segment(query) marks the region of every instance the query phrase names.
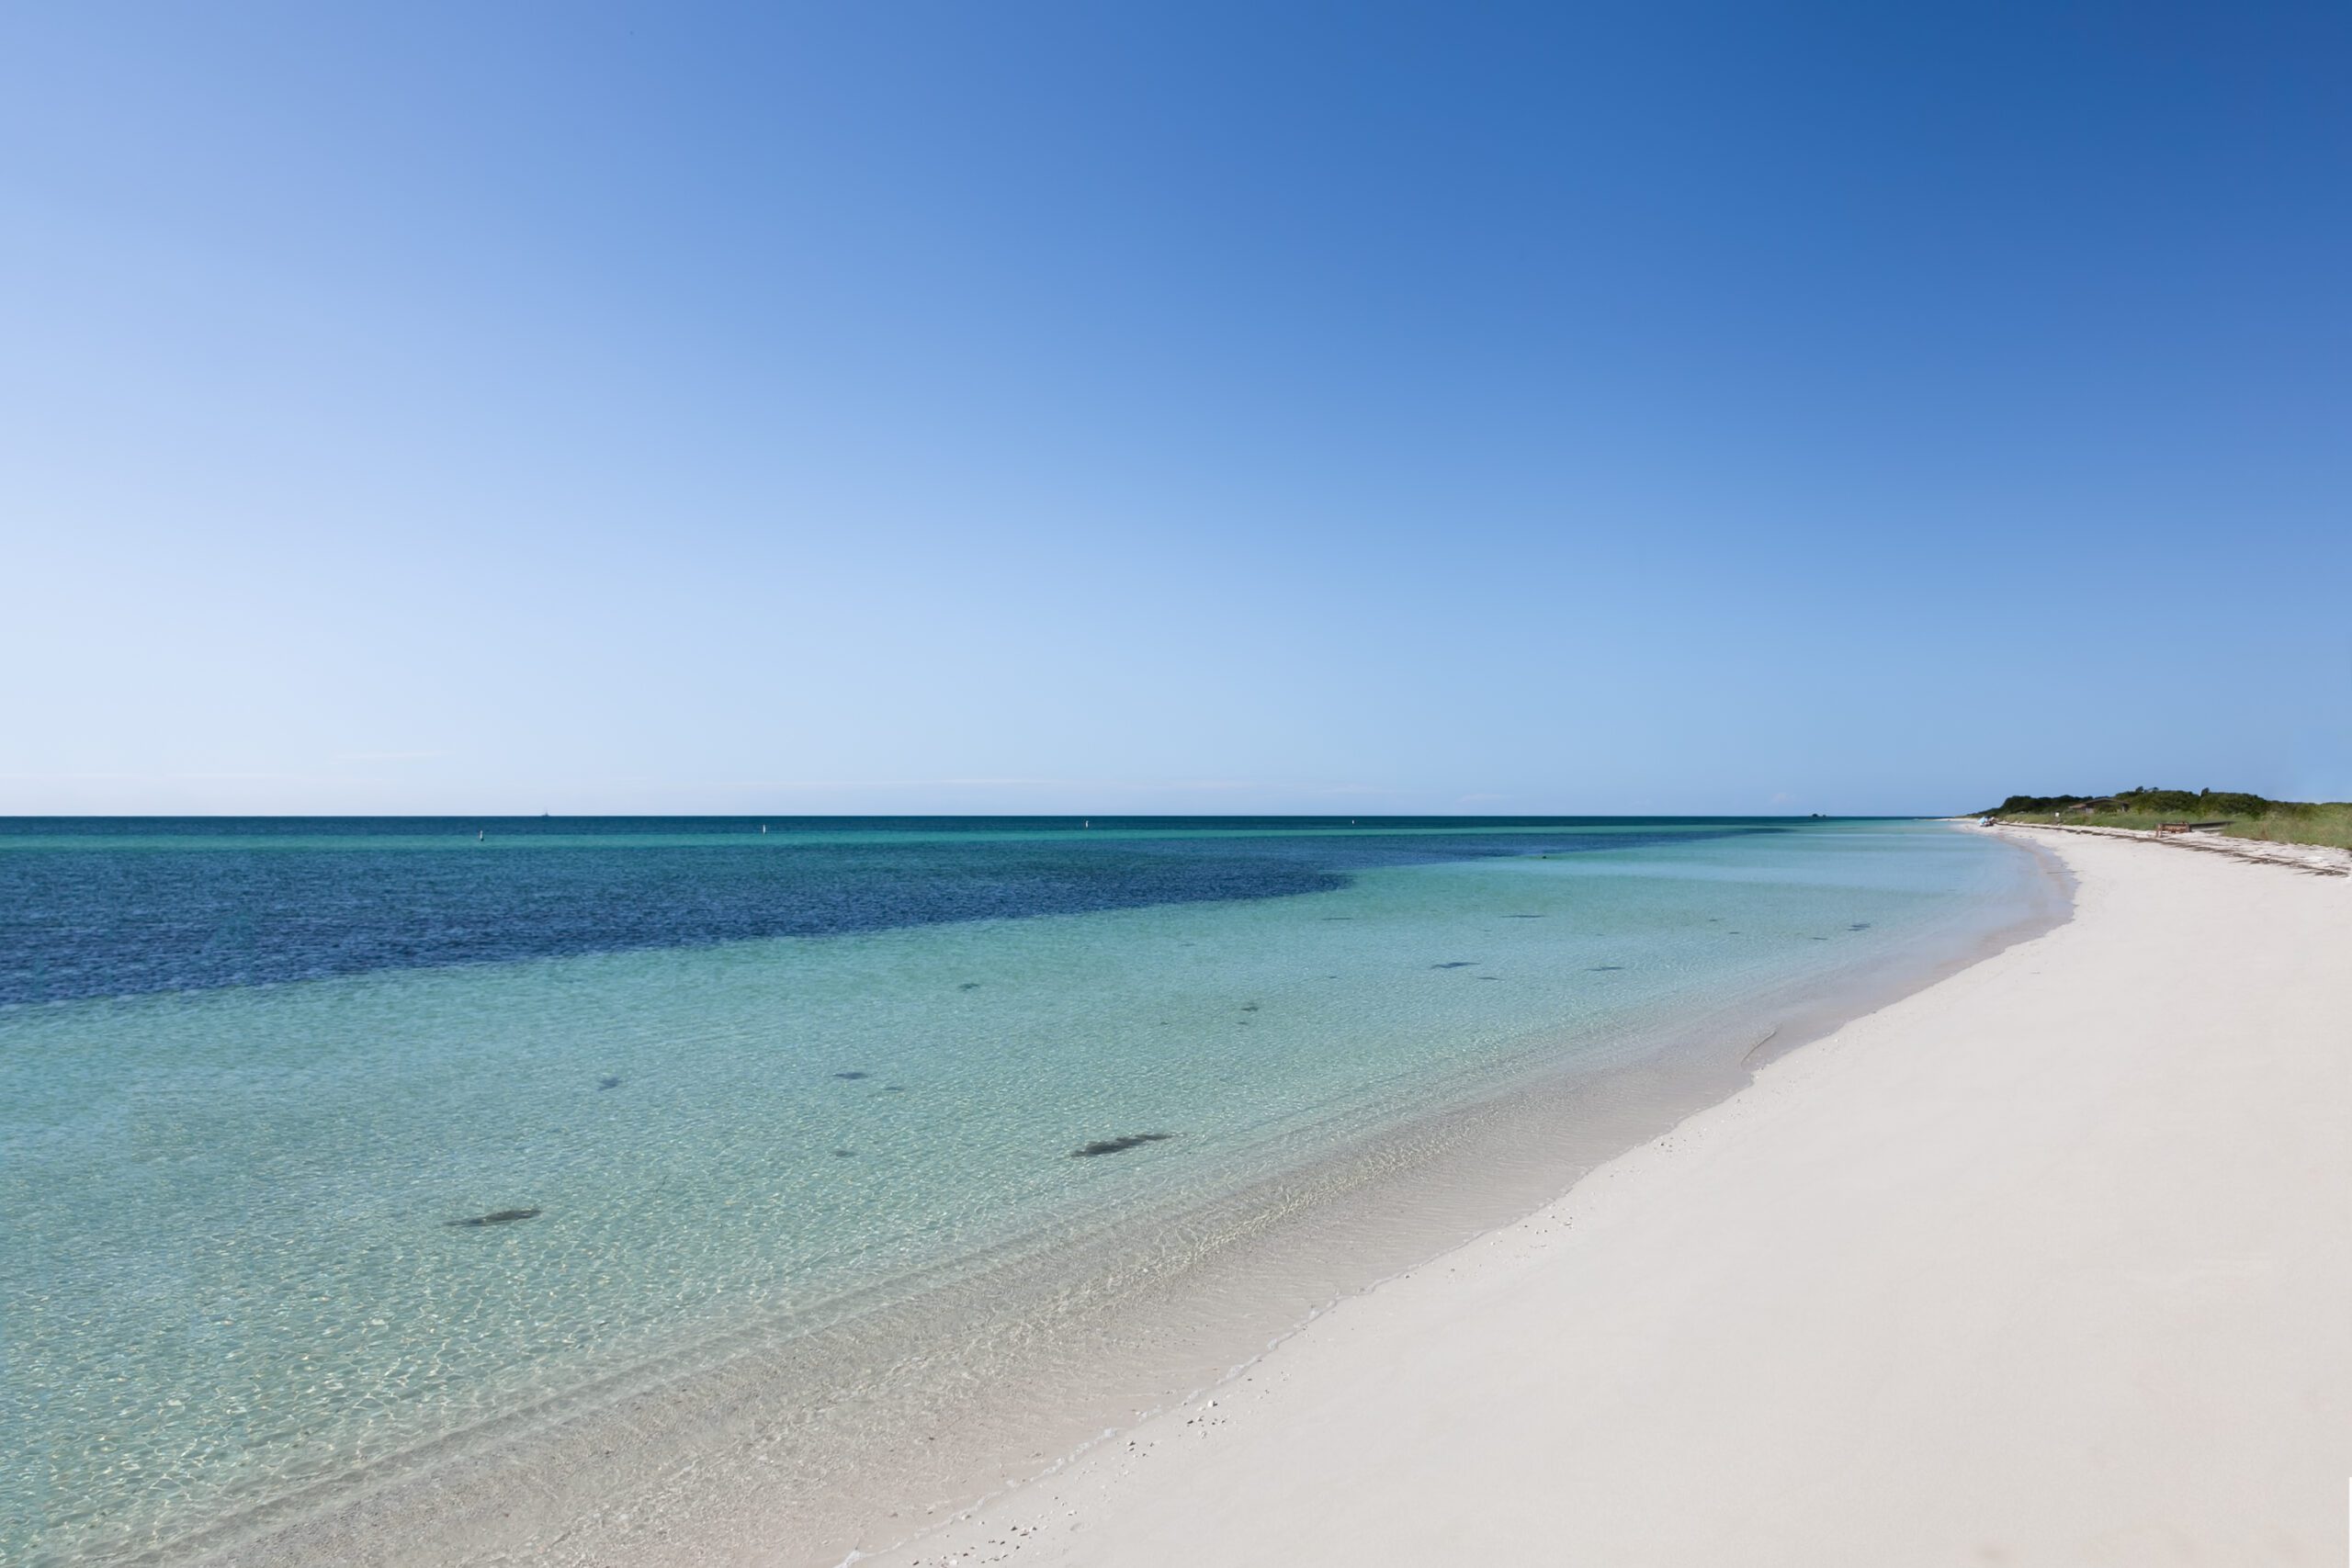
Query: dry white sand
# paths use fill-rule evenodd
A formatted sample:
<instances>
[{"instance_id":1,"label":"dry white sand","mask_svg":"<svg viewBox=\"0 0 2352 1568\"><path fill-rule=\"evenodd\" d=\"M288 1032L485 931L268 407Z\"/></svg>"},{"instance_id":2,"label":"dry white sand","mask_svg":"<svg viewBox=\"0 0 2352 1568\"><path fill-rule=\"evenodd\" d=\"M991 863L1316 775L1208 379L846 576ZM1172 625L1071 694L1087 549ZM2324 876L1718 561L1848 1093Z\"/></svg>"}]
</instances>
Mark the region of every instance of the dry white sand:
<instances>
[{"instance_id":1,"label":"dry white sand","mask_svg":"<svg viewBox=\"0 0 2352 1568\"><path fill-rule=\"evenodd\" d=\"M2352 1441L2352 882L2112 839L2044 835L2079 877L2077 918L1766 1067L1753 1087L1598 1172L1545 1212L1336 1307L1233 1380L880 1562L1119 1565L1533 1563L1645 1565L2344 1563Z\"/></svg>"}]
</instances>

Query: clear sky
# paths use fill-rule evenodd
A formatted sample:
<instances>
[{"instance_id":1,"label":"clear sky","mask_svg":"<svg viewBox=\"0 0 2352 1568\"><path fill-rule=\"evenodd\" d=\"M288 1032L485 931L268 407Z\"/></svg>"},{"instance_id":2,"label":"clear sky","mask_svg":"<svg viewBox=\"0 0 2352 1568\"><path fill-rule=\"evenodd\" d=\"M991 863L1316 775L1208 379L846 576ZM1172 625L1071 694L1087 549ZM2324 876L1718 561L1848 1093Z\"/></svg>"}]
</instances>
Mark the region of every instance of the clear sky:
<instances>
[{"instance_id":1,"label":"clear sky","mask_svg":"<svg viewBox=\"0 0 2352 1568\"><path fill-rule=\"evenodd\" d=\"M1235 5L432 6L22 4L0 17L0 811L1948 811L2005 795L2161 784L2352 797L2352 5Z\"/></svg>"}]
</instances>

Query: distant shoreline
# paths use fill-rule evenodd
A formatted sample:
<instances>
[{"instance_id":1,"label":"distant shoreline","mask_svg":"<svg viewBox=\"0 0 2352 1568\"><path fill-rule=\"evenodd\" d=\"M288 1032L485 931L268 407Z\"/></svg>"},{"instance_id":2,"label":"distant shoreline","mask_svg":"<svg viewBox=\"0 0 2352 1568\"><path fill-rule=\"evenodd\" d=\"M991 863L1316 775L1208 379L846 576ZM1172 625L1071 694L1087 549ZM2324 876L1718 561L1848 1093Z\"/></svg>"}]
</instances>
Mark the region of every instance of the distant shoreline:
<instances>
[{"instance_id":1,"label":"distant shoreline","mask_svg":"<svg viewBox=\"0 0 2352 1568\"><path fill-rule=\"evenodd\" d=\"M2206 830L2171 832L2081 823L2040 823L2004 818L2001 828L2037 834L2074 834L2109 838L2218 854L2252 863L2280 865L2325 876L2352 875L2352 851L2331 845L2241 837Z\"/></svg>"}]
</instances>

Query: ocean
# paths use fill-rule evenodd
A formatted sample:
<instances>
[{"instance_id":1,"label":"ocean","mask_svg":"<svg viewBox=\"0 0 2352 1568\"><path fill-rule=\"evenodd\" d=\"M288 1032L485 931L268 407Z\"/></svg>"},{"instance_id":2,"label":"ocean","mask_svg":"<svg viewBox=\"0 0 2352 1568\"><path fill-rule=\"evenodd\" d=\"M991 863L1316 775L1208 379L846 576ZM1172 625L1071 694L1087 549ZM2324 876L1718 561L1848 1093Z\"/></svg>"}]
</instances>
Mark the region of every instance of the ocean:
<instances>
[{"instance_id":1,"label":"ocean","mask_svg":"<svg viewBox=\"0 0 2352 1568\"><path fill-rule=\"evenodd\" d=\"M632 1533L740 1506L745 1529L803 1535L810 1562L886 1528L865 1517L909 1488L944 1498L1225 1364L1320 1302L1545 1195L1623 1138L1729 1086L1763 1052L1984 951L2052 897L2040 865L2016 846L1931 823L1719 818L1105 818L21 819L0 821L0 1561L30 1565L178 1561L210 1551L298 1562L365 1502L382 1522L465 1483L513 1505L424 1555L625 1556ZM567 1522L586 1474L603 1523L583 1536Z\"/></svg>"}]
</instances>

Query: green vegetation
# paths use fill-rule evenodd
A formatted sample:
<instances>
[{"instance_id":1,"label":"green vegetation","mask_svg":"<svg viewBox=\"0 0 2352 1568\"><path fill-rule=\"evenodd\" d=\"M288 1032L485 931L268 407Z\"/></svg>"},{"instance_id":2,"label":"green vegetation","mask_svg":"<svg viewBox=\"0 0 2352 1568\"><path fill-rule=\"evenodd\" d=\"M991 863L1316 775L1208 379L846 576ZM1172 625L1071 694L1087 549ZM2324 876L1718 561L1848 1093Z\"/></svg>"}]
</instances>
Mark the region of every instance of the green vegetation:
<instances>
[{"instance_id":1,"label":"green vegetation","mask_svg":"<svg viewBox=\"0 0 2352 1568\"><path fill-rule=\"evenodd\" d=\"M2106 795L2011 796L1996 808L1979 815L2023 820L2145 829L2178 823L2223 824L2225 833L2245 838L2352 848L2352 803L2310 803L2278 801L2244 792L2177 790L2144 787Z\"/></svg>"}]
</instances>

